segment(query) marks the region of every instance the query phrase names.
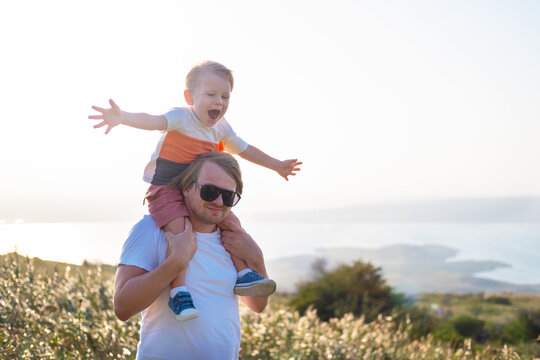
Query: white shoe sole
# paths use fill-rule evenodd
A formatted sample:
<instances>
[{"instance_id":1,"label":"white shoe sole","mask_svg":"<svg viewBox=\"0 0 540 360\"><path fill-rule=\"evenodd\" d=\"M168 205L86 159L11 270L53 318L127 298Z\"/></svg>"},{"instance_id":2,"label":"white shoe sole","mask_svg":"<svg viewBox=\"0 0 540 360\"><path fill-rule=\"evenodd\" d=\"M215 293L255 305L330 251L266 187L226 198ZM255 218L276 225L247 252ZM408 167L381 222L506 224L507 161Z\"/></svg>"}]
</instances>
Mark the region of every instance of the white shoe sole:
<instances>
[{"instance_id":1,"label":"white shoe sole","mask_svg":"<svg viewBox=\"0 0 540 360\"><path fill-rule=\"evenodd\" d=\"M189 309L185 310L178 315L174 314L173 314L177 321L186 321L197 318L199 316L199 312L195 309Z\"/></svg>"},{"instance_id":2,"label":"white shoe sole","mask_svg":"<svg viewBox=\"0 0 540 360\"><path fill-rule=\"evenodd\" d=\"M276 288L276 282L270 279L265 279L252 284L241 286L234 286L234 294L242 296L268 296L275 292Z\"/></svg>"}]
</instances>

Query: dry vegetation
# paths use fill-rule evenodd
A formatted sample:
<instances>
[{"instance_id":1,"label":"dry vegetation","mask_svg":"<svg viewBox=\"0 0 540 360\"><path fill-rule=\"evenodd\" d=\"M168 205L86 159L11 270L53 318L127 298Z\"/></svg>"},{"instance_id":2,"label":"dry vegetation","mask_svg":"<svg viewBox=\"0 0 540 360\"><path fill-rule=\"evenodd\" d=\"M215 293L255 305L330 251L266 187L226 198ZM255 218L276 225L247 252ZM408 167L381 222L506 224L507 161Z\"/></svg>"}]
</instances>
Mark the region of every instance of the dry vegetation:
<instances>
[{"instance_id":1,"label":"dry vegetation","mask_svg":"<svg viewBox=\"0 0 540 360\"><path fill-rule=\"evenodd\" d=\"M0 359L134 359L138 335L138 319L124 323L117 320L112 309L112 277L106 274L98 267L65 268L61 271L37 271L32 261L21 257L12 257L1 264L0 287ZM240 359L445 359L521 359L513 348L505 346L497 347L488 346L478 350L473 348L470 341L465 341L464 346L457 348L435 340L430 336L414 340L409 334L410 322L398 326L391 317L381 317L370 323L350 315L324 322L320 321L313 310L309 310L303 316L275 301L265 313L258 315L242 309L241 321L243 330Z\"/></svg>"}]
</instances>

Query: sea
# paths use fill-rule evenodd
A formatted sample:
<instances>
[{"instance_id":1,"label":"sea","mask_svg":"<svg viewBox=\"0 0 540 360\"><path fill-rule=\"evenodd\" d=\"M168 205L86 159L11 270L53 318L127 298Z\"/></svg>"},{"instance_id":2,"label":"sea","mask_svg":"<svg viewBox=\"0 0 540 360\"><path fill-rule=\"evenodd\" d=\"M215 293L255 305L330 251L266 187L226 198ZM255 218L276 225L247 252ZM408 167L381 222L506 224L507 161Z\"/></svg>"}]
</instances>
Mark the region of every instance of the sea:
<instances>
[{"instance_id":1,"label":"sea","mask_svg":"<svg viewBox=\"0 0 540 360\"><path fill-rule=\"evenodd\" d=\"M357 223L307 222L303 223L251 221L244 223L245 228L257 242L263 251L267 260L304 254L317 254L318 249L344 247L367 248L379 248L390 245L402 244L415 245L440 245L452 248L457 251L456 255L446 261L467 260L495 260L510 265L491 271L475 274L479 277L520 284L540 284L540 223ZM20 223L0 223L0 254L16 251L21 254L48 260L78 264L86 260L93 263L116 264L124 241L135 222L37 223Z\"/></svg>"}]
</instances>

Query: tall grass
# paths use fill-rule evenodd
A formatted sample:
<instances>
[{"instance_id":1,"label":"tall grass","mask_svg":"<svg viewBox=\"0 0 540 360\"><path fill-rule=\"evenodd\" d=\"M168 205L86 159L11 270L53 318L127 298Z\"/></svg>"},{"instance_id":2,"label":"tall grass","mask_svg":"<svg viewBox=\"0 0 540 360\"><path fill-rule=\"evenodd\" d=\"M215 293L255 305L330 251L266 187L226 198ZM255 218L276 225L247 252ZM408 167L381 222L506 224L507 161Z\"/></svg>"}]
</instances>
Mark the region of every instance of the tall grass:
<instances>
[{"instance_id":1,"label":"tall grass","mask_svg":"<svg viewBox=\"0 0 540 360\"><path fill-rule=\"evenodd\" d=\"M431 359L436 360L495 359L521 359L515 350L506 346L498 348L488 346L479 351L474 351L468 339L463 347L456 349L450 344L436 341L430 335L419 340L412 339L410 335L410 322L400 326L395 323L392 318L379 316L377 320L367 323L361 318L355 318L350 314L325 322L320 321L314 310L310 309L301 317L298 312L285 309L274 309L258 315L242 309L243 334L242 339L241 359L378 359L382 360L393 359Z\"/></svg>"},{"instance_id":2,"label":"tall grass","mask_svg":"<svg viewBox=\"0 0 540 360\"><path fill-rule=\"evenodd\" d=\"M138 341L138 325L136 321L124 323L116 319L112 306L112 293L113 285L111 277L105 278L99 267L86 271L71 271L69 267L61 273L55 271L51 273L43 272L33 266L32 261L18 256L14 256L2 265L0 280L0 358L5 359L125 359L132 358Z\"/></svg>"},{"instance_id":3,"label":"tall grass","mask_svg":"<svg viewBox=\"0 0 540 360\"><path fill-rule=\"evenodd\" d=\"M44 272L35 268L31 260L13 256L1 266L0 285L0 359L134 359L138 337L138 317L124 323L115 318L112 306L113 279L104 275L99 267L82 268ZM507 347L489 347L476 351L468 340L463 347L456 349L448 344L435 341L431 336L418 340L412 339L409 334L410 322L400 327L389 317L381 317L370 323L349 315L322 323L311 308L304 316L283 306L274 304L262 314L255 314L241 307L242 337L241 359L456 359L521 359L514 349Z\"/></svg>"}]
</instances>

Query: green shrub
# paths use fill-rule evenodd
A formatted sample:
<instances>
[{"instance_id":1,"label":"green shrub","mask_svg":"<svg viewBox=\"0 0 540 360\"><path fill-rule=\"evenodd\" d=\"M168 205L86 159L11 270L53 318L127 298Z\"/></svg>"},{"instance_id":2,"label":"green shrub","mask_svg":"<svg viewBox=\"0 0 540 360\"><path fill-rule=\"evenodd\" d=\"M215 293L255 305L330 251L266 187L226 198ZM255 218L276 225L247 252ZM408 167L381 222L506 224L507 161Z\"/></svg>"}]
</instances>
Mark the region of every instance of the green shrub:
<instances>
[{"instance_id":1,"label":"green shrub","mask_svg":"<svg viewBox=\"0 0 540 360\"><path fill-rule=\"evenodd\" d=\"M485 322L481 320L471 317L467 315L459 315L451 320L453 326L457 333L464 337L468 338L472 338L480 334L480 333L484 327Z\"/></svg>"},{"instance_id":2,"label":"green shrub","mask_svg":"<svg viewBox=\"0 0 540 360\"><path fill-rule=\"evenodd\" d=\"M512 304L511 300L507 297L499 296L491 296L485 300L486 302L491 303L502 305L512 305Z\"/></svg>"},{"instance_id":3,"label":"green shrub","mask_svg":"<svg viewBox=\"0 0 540 360\"><path fill-rule=\"evenodd\" d=\"M343 265L330 272L326 271L323 263L318 262L313 265L319 274L311 281L300 285L297 294L290 303L294 308L303 314L311 304L317 311L318 315L322 320L327 321L333 317L341 317L348 313L358 316L363 315L368 322L374 320L379 313L388 314L393 306L393 296L390 288L386 283L381 274L381 268L375 268L372 264L358 261L351 265Z\"/></svg>"},{"instance_id":4,"label":"green shrub","mask_svg":"<svg viewBox=\"0 0 540 360\"><path fill-rule=\"evenodd\" d=\"M411 323L410 328L410 335L416 339L424 337L440 328L442 323L444 322L444 318L433 315L431 311L424 307L419 307L415 305L409 305L405 306L402 306L394 310L393 315L394 319L399 323L402 323L408 320Z\"/></svg>"},{"instance_id":5,"label":"green shrub","mask_svg":"<svg viewBox=\"0 0 540 360\"><path fill-rule=\"evenodd\" d=\"M535 340L540 334L540 311L530 312L532 311L521 311L517 317L505 326L502 336L503 341L515 344L521 342Z\"/></svg>"}]
</instances>

